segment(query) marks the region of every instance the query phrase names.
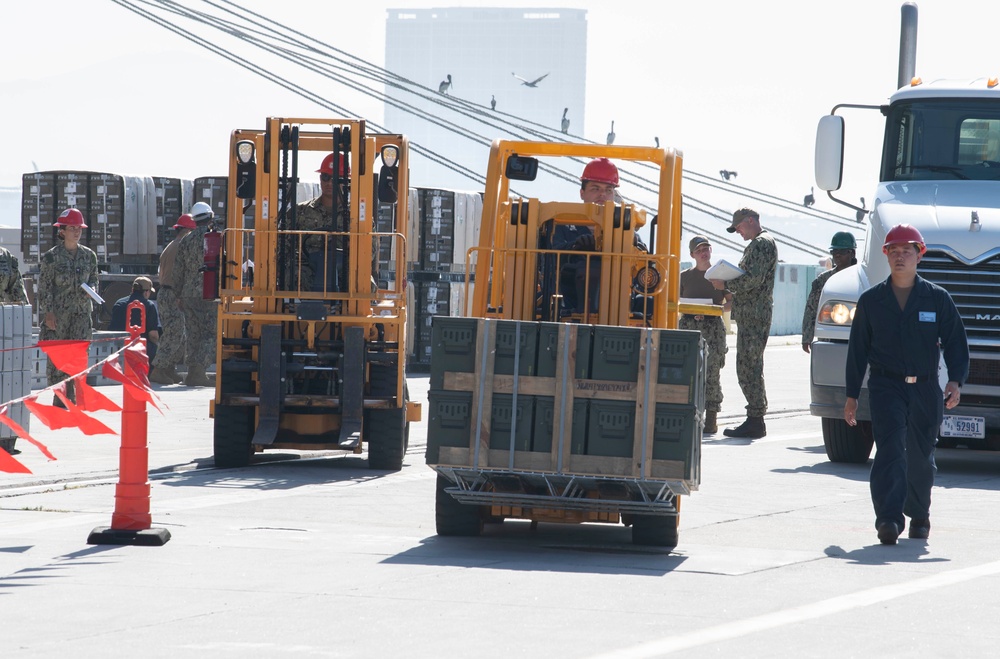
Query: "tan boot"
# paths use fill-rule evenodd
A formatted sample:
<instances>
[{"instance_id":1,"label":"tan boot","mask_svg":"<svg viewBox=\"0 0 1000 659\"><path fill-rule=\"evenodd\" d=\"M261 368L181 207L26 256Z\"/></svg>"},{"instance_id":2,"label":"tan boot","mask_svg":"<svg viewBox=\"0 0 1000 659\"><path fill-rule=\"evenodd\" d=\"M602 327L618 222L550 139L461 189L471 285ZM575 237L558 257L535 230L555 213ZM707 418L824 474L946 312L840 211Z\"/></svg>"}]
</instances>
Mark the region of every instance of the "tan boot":
<instances>
[{"instance_id":1,"label":"tan boot","mask_svg":"<svg viewBox=\"0 0 1000 659\"><path fill-rule=\"evenodd\" d=\"M173 366L167 367L157 366L152 369L149 375L149 380L155 383L167 385L171 385L179 383L181 380L180 376L177 374Z\"/></svg>"},{"instance_id":2,"label":"tan boot","mask_svg":"<svg viewBox=\"0 0 1000 659\"><path fill-rule=\"evenodd\" d=\"M194 366L189 368L184 383L187 386L202 387L214 387L214 380L208 377L203 366Z\"/></svg>"},{"instance_id":3,"label":"tan boot","mask_svg":"<svg viewBox=\"0 0 1000 659\"><path fill-rule=\"evenodd\" d=\"M717 419L717 411L706 411L703 432L705 434L714 434L718 432Z\"/></svg>"}]
</instances>

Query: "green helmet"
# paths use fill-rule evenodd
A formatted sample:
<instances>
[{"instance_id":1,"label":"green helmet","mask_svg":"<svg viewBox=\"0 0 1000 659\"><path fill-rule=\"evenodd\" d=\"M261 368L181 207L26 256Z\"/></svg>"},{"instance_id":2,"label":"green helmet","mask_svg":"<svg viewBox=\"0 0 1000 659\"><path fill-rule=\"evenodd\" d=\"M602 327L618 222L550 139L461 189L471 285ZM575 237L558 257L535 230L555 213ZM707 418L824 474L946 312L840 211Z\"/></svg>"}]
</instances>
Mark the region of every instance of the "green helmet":
<instances>
[{"instance_id":1,"label":"green helmet","mask_svg":"<svg viewBox=\"0 0 1000 659\"><path fill-rule=\"evenodd\" d=\"M834 234L832 238L830 247L829 249L831 252L836 249L849 249L856 250L857 247L855 238L851 232L842 231Z\"/></svg>"}]
</instances>

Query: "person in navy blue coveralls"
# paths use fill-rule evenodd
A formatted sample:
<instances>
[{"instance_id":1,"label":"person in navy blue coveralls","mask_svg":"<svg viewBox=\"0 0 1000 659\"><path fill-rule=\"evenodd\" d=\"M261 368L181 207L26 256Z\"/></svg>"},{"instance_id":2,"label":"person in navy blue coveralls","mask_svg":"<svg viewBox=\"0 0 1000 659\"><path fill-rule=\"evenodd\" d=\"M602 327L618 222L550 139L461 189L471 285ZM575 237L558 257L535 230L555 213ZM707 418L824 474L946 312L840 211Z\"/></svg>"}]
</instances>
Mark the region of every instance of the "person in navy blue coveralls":
<instances>
[{"instance_id":1,"label":"person in navy blue coveralls","mask_svg":"<svg viewBox=\"0 0 1000 659\"><path fill-rule=\"evenodd\" d=\"M944 408L952 409L960 400L960 388L968 375L969 351L964 325L949 292L917 275L916 268L926 248L920 232L912 226L901 224L888 231L883 249L889 261L890 277L860 295L851 329L846 370L845 422L856 426L857 401L866 370L870 370L868 385L872 426L876 452L870 474L870 486L878 538L882 544L893 545L905 526L904 515L910 517L909 538L924 539L929 537L931 492L936 470L934 450ZM942 393L937 374L942 351L949 379Z\"/></svg>"}]
</instances>

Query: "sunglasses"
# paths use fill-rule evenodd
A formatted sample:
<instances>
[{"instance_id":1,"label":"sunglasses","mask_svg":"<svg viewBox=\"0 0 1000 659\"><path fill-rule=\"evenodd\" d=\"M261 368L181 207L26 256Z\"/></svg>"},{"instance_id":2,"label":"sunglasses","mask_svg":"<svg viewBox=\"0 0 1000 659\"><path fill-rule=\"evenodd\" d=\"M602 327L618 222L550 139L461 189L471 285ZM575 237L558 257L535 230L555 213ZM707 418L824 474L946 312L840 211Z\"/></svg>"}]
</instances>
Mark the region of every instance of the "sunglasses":
<instances>
[{"instance_id":1,"label":"sunglasses","mask_svg":"<svg viewBox=\"0 0 1000 659\"><path fill-rule=\"evenodd\" d=\"M320 175L320 178L321 182L329 182L333 180L333 175L324 173Z\"/></svg>"}]
</instances>

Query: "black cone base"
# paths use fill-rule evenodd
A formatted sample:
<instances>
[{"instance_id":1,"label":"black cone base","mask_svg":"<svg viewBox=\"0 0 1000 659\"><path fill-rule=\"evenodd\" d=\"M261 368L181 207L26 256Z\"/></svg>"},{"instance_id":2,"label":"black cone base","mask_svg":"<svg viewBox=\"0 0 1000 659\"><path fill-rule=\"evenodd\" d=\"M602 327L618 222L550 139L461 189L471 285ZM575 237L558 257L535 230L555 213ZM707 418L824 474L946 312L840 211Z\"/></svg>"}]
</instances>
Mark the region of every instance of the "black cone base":
<instances>
[{"instance_id":1,"label":"black cone base","mask_svg":"<svg viewBox=\"0 0 1000 659\"><path fill-rule=\"evenodd\" d=\"M139 531L123 530L118 530L108 527L97 527L88 535L87 544L96 545L126 545L149 546L163 546L170 538L170 532L165 529L159 529L153 528Z\"/></svg>"}]
</instances>

